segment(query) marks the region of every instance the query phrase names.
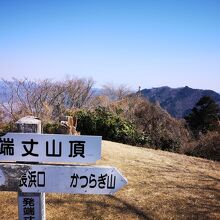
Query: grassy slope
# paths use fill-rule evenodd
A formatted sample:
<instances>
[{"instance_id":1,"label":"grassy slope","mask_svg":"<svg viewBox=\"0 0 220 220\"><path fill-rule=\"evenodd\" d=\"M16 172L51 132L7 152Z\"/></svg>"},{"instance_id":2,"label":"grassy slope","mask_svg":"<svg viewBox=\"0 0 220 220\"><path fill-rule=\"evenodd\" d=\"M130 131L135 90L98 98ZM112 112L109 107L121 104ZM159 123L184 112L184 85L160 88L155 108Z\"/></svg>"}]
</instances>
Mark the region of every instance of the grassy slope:
<instances>
[{"instance_id":1,"label":"grassy slope","mask_svg":"<svg viewBox=\"0 0 220 220\"><path fill-rule=\"evenodd\" d=\"M108 165L117 167L128 180L128 185L118 192L113 196L87 195L48 194L46 194L47 219L145 219L220 219L220 163L166 152L134 147L111 142L103 141L102 152L102 159L97 163L101 165ZM17 219L17 201L16 193L1 192L0 197L0 212L1 220L6 219Z\"/></svg>"}]
</instances>

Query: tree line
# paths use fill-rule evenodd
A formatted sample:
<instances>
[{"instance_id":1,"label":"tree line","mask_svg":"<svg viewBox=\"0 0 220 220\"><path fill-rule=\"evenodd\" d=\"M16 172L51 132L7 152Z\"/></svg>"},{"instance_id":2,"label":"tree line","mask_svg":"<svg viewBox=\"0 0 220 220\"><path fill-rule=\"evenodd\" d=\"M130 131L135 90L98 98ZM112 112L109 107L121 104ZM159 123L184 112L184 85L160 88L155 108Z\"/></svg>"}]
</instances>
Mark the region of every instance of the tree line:
<instances>
[{"instance_id":1,"label":"tree line","mask_svg":"<svg viewBox=\"0 0 220 220\"><path fill-rule=\"evenodd\" d=\"M101 90L96 91L94 88L95 83L93 79L89 79L73 77L60 81L52 81L47 79L38 81L13 79L12 81L3 80L4 88L3 92L7 92L7 99L3 99L3 94L0 103L0 132L5 132L13 130L13 123L23 116L32 115L38 117L42 120L44 133L58 133L63 132L59 124L60 117L66 115L78 117L78 130L81 134L90 135L101 135L104 139L133 145L165 150L196 156L200 156L210 159L220 160L220 151L219 147L220 139L219 119L220 113L219 106L209 97L205 97L201 98L192 110L190 114L183 119L176 119L171 117L158 103L154 104L140 96L140 93L132 92L128 86L124 85L115 86L111 84L104 85Z\"/></svg>"}]
</instances>

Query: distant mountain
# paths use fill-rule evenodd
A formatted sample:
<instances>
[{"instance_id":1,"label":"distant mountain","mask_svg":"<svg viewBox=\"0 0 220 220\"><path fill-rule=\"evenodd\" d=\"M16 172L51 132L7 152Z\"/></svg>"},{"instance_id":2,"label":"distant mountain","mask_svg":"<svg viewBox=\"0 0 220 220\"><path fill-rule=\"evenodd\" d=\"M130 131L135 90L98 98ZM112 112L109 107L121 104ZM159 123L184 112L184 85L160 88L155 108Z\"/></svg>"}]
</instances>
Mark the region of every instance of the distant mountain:
<instances>
[{"instance_id":1,"label":"distant mountain","mask_svg":"<svg viewBox=\"0 0 220 220\"><path fill-rule=\"evenodd\" d=\"M191 110L201 97L205 96L209 96L213 98L219 105L220 107L220 96L218 93L211 90L192 89L192 88L186 86L181 88L172 88L165 86L161 87L149 89L144 89L140 91L141 94L150 101L155 103L159 103L161 106L163 108L173 116L177 118L182 118L190 112Z\"/></svg>"},{"instance_id":2,"label":"distant mountain","mask_svg":"<svg viewBox=\"0 0 220 220\"><path fill-rule=\"evenodd\" d=\"M3 81L0 80L0 102L4 102L2 103L7 102L8 102L10 96L9 93L10 91Z\"/></svg>"},{"instance_id":3,"label":"distant mountain","mask_svg":"<svg viewBox=\"0 0 220 220\"><path fill-rule=\"evenodd\" d=\"M100 88L93 88L92 91L92 95L94 96L98 96L102 94L102 89Z\"/></svg>"}]
</instances>

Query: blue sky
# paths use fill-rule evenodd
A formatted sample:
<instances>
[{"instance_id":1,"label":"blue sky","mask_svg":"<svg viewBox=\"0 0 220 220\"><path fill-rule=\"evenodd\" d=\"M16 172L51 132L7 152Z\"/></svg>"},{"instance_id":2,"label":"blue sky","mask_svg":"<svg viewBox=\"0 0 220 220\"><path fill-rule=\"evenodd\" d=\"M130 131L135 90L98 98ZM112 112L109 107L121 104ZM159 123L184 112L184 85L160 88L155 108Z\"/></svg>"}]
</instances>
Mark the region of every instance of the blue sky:
<instances>
[{"instance_id":1,"label":"blue sky","mask_svg":"<svg viewBox=\"0 0 220 220\"><path fill-rule=\"evenodd\" d=\"M9 79L13 77L21 78L25 76L34 79L50 78L56 80L62 80L67 75L74 75L80 77L92 77L96 82L97 88L105 83L126 84L137 90L139 85L143 88L148 88L166 85L172 87L189 86L195 88L206 88L220 91L220 1L216 0L101 0L58 0L0 0L0 76Z\"/></svg>"}]
</instances>

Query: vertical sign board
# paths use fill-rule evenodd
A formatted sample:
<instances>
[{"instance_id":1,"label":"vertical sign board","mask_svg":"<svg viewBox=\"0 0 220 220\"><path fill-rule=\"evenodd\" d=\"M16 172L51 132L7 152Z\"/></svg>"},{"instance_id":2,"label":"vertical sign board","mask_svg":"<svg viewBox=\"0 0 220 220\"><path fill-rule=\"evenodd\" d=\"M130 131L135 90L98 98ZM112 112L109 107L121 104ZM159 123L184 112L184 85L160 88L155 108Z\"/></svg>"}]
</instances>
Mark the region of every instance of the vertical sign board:
<instances>
[{"instance_id":1,"label":"vertical sign board","mask_svg":"<svg viewBox=\"0 0 220 220\"><path fill-rule=\"evenodd\" d=\"M18 192L18 206L19 220L29 220L34 219L45 220L45 194L43 193L37 193L33 194L33 193L24 194L20 192ZM36 133L40 134L41 132L41 121L33 116L28 116L22 118L16 122L17 128L18 131L24 133ZM2 140L2 138L0 139L1 143L1 151L0 153L4 155L4 156L9 155L15 156L14 155L14 139L9 137L4 139L4 136ZM29 204L25 205L29 207L23 207L28 198L32 201L34 201L35 202L31 203L32 207L28 206L28 205ZM26 210L32 210L31 215L27 216L26 215ZM31 148L25 153L31 153L33 146L31 146ZM20 150L16 145L15 146L15 150ZM32 162L39 162L35 159L33 159ZM20 162L19 157L15 159ZM28 162L25 158L24 162L28 163ZM8 152L7 148L10 148ZM5 143L6 141L6 145L5 147ZM15 144L17 144L16 141ZM5 150L6 147L6 151Z\"/></svg>"},{"instance_id":2,"label":"vertical sign board","mask_svg":"<svg viewBox=\"0 0 220 220\"><path fill-rule=\"evenodd\" d=\"M32 193L30 197L30 193L21 193L23 194L18 197L19 209L19 219L30 220L36 220L41 219L40 212L41 214L40 199L39 195Z\"/></svg>"}]
</instances>

